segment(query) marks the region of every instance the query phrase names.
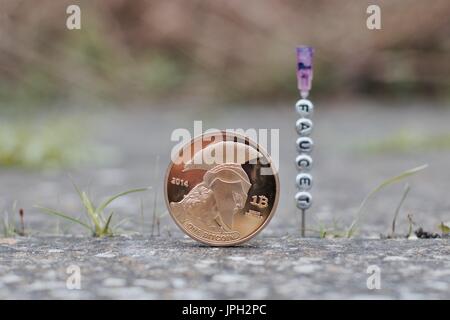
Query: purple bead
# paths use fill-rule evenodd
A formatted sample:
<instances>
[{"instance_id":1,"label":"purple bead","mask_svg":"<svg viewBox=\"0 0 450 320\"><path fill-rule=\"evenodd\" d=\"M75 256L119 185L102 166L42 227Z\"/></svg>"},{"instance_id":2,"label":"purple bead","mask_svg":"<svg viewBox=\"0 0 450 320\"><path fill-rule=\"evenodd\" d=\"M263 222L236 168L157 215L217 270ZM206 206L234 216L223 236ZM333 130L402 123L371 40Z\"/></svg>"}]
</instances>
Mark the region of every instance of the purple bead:
<instances>
[{"instance_id":1,"label":"purple bead","mask_svg":"<svg viewBox=\"0 0 450 320\"><path fill-rule=\"evenodd\" d=\"M297 72L298 88L303 98L306 98L308 94L311 89L313 76L313 59L314 49L311 47L302 46L296 48L297 58Z\"/></svg>"}]
</instances>

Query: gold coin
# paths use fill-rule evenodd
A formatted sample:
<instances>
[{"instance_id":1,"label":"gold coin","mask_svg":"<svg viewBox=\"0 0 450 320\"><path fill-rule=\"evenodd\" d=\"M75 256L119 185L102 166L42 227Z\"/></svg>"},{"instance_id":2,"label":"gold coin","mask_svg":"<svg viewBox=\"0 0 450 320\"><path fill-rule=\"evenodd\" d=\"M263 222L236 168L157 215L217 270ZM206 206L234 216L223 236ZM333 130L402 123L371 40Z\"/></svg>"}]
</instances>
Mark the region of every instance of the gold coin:
<instances>
[{"instance_id":1,"label":"gold coin","mask_svg":"<svg viewBox=\"0 0 450 320\"><path fill-rule=\"evenodd\" d=\"M170 214L180 228L188 235L194 239L203 243L215 246L228 246L242 243L252 238L266 226L272 217L276 209L279 197L279 181L277 172L267 152L247 137L234 133L217 131L195 138L184 146L174 155L166 173L165 186L165 198Z\"/></svg>"}]
</instances>

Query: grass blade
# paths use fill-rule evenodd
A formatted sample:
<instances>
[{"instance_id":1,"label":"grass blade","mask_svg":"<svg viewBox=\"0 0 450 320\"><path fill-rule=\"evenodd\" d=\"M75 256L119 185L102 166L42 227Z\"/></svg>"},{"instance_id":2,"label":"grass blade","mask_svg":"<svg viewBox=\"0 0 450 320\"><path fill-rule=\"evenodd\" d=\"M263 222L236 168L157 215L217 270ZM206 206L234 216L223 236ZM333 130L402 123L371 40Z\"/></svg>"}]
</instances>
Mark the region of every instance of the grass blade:
<instances>
[{"instance_id":1,"label":"grass blade","mask_svg":"<svg viewBox=\"0 0 450 320\"><path fill-rule=\"evenodd\" d=\"M109 234L108 229L109 231L109 227L113 214L115 213L113 212L112 211L108 218L103 230L103 234L105 235Z\"/></svg>"},{"instance_id":2,"label":"grass blade","mask_svg":"<svg viewBox=\"0 0 450 320\"><path fill-rule=\"evenodd\" d=\"M3 217L2 221L3 229L3 233L5 238L8 238L9 234L9 228L8 228L9 226L7 214L5 211Z\"/></svg>"},{"instance_id":3,"label":"grass blade","mask_svg":"<svg viewBox=\"0 0 450 320\"><path fill-rule=\"evenodd\" d=\"M407 237L408 239L412 236L413 232L413 228L415 224L415 223L411 214L408 214L407 219L408 217L409 227Z\"/></svg>"},{"instance_id":4,"label":"grass blade","mask_svg":"<svg viewBox=\"0 0 450 320\"><path fill-rule=\"evenodd\" d=\"M34 206L37 208L41 210L42 210L42 212L60 217L70 221L78 224L84 227L90 231L93 232L95 231L88 225L80 220L77 219L69 216L61 212L48 208L40 206Z\"/></svg>"},{"instance_id":5,"label":"grass blade","mask_svg":"<svg viewBox=\"0 0 450 320\"><path fill-rule=\"evenodd\" d=\"M83 205L84 205L90 215L94 215L96 211L96 208L95 210L94 206L89 198L85 192L83 192L81 193L82 199Z\"/></svg>"},{"instance_id":6,"label":"grass blade","mask_svg":"<svg viewBox=\"0 0 450 320\"><path fill-rule=\"evenodd\" d=\"M355 228L361 217L364 208L368 200L370 199L377 193L384 188L388 186L398 182L423 170L428 167L427 163L418 167L405 171L398 175L388 179L384 181L370 192L364 199L360 205L357 211L355 218L350 226L347 231L347 237L351 237L354 234Z\"/></svg>"},{"instance_id":7,"label":"grass blade","mask_svg":"<svg viewBox=\"0 0 450 320\"><path fill-rule=\"evenodd\" d=\"M146 191L152 188L150 187L145 187L147 188L143 188L133 189L120 193L109 198L105 201L97 208L96 212L99 213L103 212L108 205L116 199L129 194L133 193Z\"/></svg>"},{"instance_id":8,"label":"grass blade","mask_svg":"<svg viewBox=\"0 0 450 320\"><path fill-rule=\"evenodd\" d=\"M141 227L141 233L143 234L145 229L145 225L144 212L144 204L142 198L140 198L140 211Z\"/></svg>"},{"instance_id":9,"label":"grass blade","mask_svg":"<svg viewBox=\"0 0 450 320\"><path fill-rule=\"evenodd\" d=\"M90 206L92 210L93 208L92 204L89 204L85 203L87 195L83 195L84 193L84 191L83 193L75 182L72 176L69 173L69 178L74 188L86 210L84 212L88 219L92 219L91 214L92 216L92 213L88 211L91 210L87 207ZM88 202L90 202L88 198Z\"/></svg>"},{"instance_id":10,"label":"grass blade","mask_svg":"<svg viewBox=\"0 0 450 320\"><path fill-rule=\"evenodd\" d=\"M153 206L152 223L151 230L151 234L152 238L154 235L154 231L156 222L157 222L157 212L156 214L157 204L158 192L158 188L157 188L154 193ZM159 155L157 155L155 159L154 177L155 181L158 181L157 176L158 178L159 166Z\"/></svg>"},{"instance_id":11,"label":"grass blade","mask_svg":"<svg viewBox=\"0 0 450 320\"><path fill-rule=\"evenodd\" d=\"M78 186L75 182L72 176L69 173L69 178L74 188L79 196L81 200L83 200L82 193Z\"/></svg>"},{"instance_id":12,"label":"grass blade","mask_svg":"<svg viewBox=\"0 0 450 320\"><path fill-rule=\"evenodd\" d=\"M445 235L446 235L450 233L450 224L449 222L443 223L445 222L441 222L440 226L439 224L439 228L444 236Z\"/></svg>"},{"instance_id":13,"label":"grass blade","mask_svg":"<svg viewBox=\"0 0 450 320\"><path fill-rule=\"evenodd\" d=\"M97 213L97 212L94 206L88 196L86 192L83 191L81 194L82 198L82 202L90 219L93 223L95 227L95 233L101 232L102 228L102 223L101 219Z\"/></svg>"},{"instance_id":14,"label":"grass blade","mask_svg":"<svg viewBox=\"0 0 450 320\"><path fill-rule=\"evenodd\" d=\"M114 225L114 229L116 229L116 230L125 223L129 222L130 220L131 219L125 218L121 220L116 224Z\"/></svg>"},{"instance_id":15,"label":"grass blade","mask_svg":"<svg viewBox=\"0 0 450 320\"><path fill-rule=\"evenodd\" d=\"M405 189L401 199L395 211L394 217L392 223L391 237L394 238L395 234L396 221L399 213L402 207L404 202L408 195L410 190L411 189L409 184L408 183L405 185Z\"/></svg>"}]
</instances>

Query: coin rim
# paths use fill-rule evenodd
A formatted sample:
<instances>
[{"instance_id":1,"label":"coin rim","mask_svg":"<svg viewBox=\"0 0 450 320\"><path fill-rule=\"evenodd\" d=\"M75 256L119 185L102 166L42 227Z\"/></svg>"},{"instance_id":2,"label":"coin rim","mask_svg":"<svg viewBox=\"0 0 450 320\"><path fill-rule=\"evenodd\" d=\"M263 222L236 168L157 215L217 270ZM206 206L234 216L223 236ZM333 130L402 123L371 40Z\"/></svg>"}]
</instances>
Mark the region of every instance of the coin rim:
<instances>
[{"instance_id":1,"label":"coin rim","mask_svg":"<svg viewBox=\"0 0 450 320\"><path fill-rule=\"evenodd\" d=\"M261 226L244 238L238 240L225 243L211 243L187 232L183 226L178 221L171 212L168 197L167 183L170 172L174 164L171 158L166 172L164 182L164 191L166 206L171 217L179 228L187 235L191 238L204 244L217 247L226 247L238 245L250 240L263 230L271 220L278 206L280 194L280 188L279 175L278 171L273 170L273 167L271 166L275 180L276 190L275 200L269 215ZM204 137L217 135L218 133L234 136L248 141L251 146L257 148L267 159L272 166L273 162L268 152L250 138L242 134L233 132L233 133L222 130L214 132L204 133L196 136L187 143L181 146L179 150L183 149L187 146L193 143L196 139Z\"/></svg>"}]
</instances>

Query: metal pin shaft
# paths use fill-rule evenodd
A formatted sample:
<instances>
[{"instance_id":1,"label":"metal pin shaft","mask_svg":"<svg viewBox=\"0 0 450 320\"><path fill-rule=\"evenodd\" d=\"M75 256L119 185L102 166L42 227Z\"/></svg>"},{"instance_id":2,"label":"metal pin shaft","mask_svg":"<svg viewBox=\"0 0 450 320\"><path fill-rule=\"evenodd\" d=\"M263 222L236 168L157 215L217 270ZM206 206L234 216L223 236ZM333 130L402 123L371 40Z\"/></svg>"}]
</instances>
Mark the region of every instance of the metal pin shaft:
<instances>
[{"instance_id":1,"label":"metal pin shaft","mask_svg":"<svg viewBox=\"0 0 450 320\"><path fill-rule=\"evenodd\" d=\"M305 227L306 229L305 224L306 226L305 217L306 219L305 211L307 210L302 209L301 212L301 237L305 237Z\"/></svg>"}]
</instances>

